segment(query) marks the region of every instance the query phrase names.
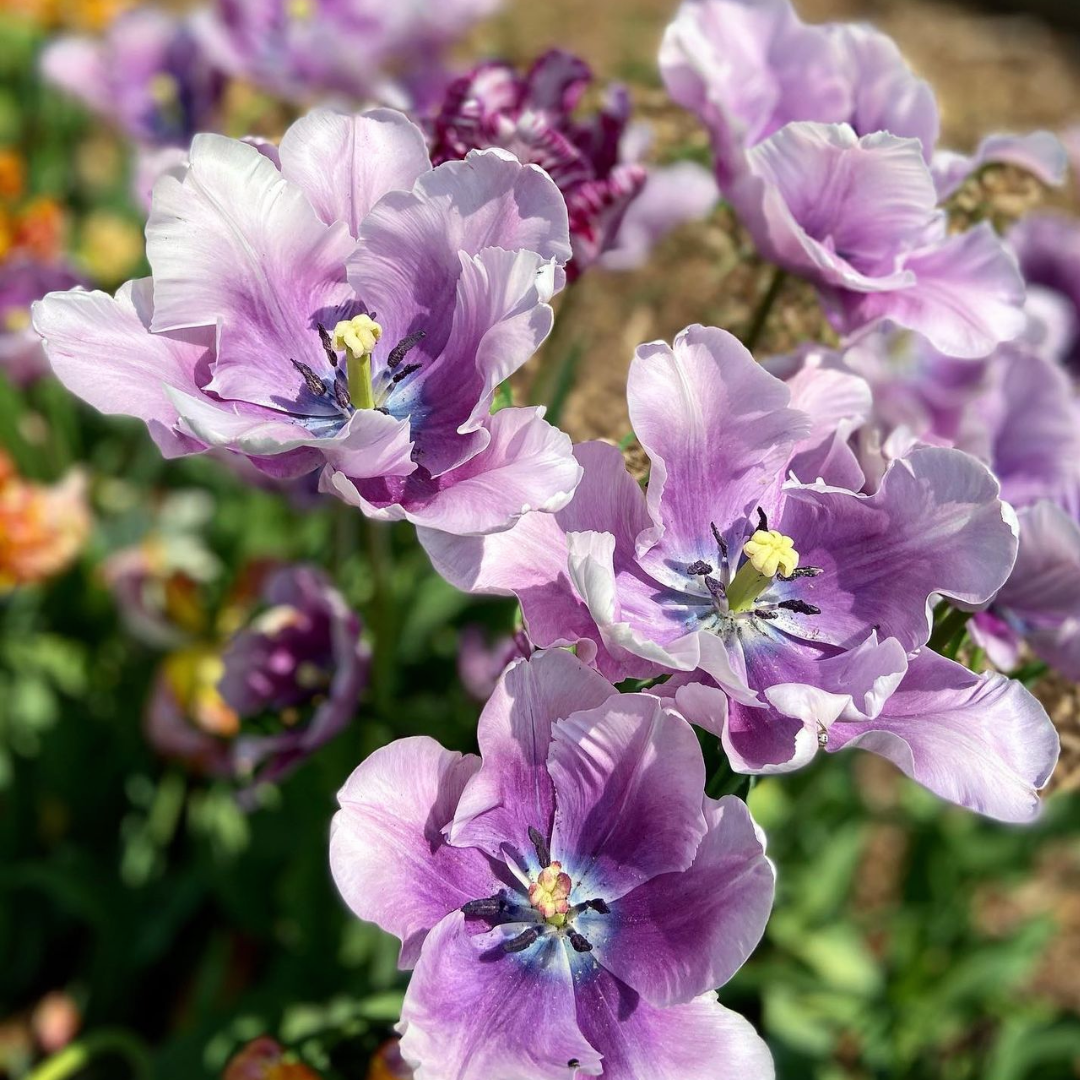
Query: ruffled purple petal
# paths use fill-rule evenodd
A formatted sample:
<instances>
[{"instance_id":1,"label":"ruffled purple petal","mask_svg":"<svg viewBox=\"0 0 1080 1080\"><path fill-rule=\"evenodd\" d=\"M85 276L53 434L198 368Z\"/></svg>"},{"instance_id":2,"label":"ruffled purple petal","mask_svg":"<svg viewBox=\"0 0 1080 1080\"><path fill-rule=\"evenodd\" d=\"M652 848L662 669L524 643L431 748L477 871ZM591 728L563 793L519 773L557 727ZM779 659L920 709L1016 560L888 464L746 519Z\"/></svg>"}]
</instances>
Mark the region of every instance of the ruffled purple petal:
<instances>
[{"instance_id":1,"label":"ruffled purple petal","mask_svg":"<svg viewBox=\"0 0 1080 1080\"><path fill-rule=\"evenodd\" d=\"M719 802L706 798L704 806L708 830L688 871L657 876L613 903L609 915L590 913L581 930L594 946L594 954L601 965L657 1007L685 1003L726 983L743 964L761 939L772 905L776 873L764 853L764 839L743 802L730 795Z\"/></svg>"},{"instance_id":2,"label":"ruffled purple petal","mask_svg":"<svg viewBox=\"0 0 1080 1080\"><path fill-rule=\"evenodd\" d=\"M471 900L491 896L504 887L486 856L476 849L451 847L442 833L453 815L464 786L480 767L479 758L448 752L427 736L398 740L374 752L351 775L337 797L341 808L332 821L329 866L342 897L358 917L374 922L403 941L400 962L403 969L415 966L428 932L448 914Z\"/></svg>"},{"instance_id":3,"label":"ruffled purple petal","mask_svg":"<svg viewBox=\"0 0 1080 1080\"><path fill-rule=\"evenodd\" d=\"M834 313L841 330L849 331L886 319L925 336L938 351L953 357L976 358L988 355L998 343L1015 339L1024 331L1024 284L1014 259L1002 245L989 223L984 223L906 258L904 266L916 278L912 286L877 294L849 292L835 298Z\"/></svg>"},{"instance_id":4,"label":"ruffled purple petal","mask_svg":"<svg viewBox=\"0 0 1080 1080\"><path fill-rule=\"evenodd\" d=\"M1039 656L1069 679L1080 680L1080 525L1052 502L1042 501L1019 512L1020 544L1015 569L995 600L995 610L1006 615L1009 623L998 634L1007 641L1019 633ZM1015 663L1002 665L1008 671Z\"/></svg>"},{"instance_id":5,"label":"ruffled purple petal","mask_svg":"<svg viewBox=\"0 0 1080 1080\"><path fill-rule=\"evenodd\" d=\"M787 407L791 395L786 386L759 367L743 346L730 334L714 328L692 326L678 335L672 348L661 342L639 347L627 381L631 425L650 458L651 472L646 501L656 528L638 540L639 551L656 542L646 563L655 576L664 581L662 566L682 578L686 567L699 559L716 559L711 522L723 532L742 530L747 516L760 504L772 509L785 463L795 440L805 436L809 422L803 415Z\"/></svg>"},{"instance_id":6,"label":"ruffled purple petal","mask_svg":"<svg viewBox=\"0 0 1080 1080\"><path fill-rule=\"evenodd\" d=\"M684 1004L659 1009L589 958L577 959L575 973L578 1025L585 1036L603 1055L603 1077L608 1080L684 1080L707 1077L711 1080L773 1080L775 1073L769 1049L747 1020L722 1006L711 992Z\"/></svg>"},{"instance_id":7,"label":"ruffled purple petal","mask_svg":"<svg viewBox=\"0 0 1080 1080\"><path fill-rule=\"evenodd\" d=\"M324 223L346 222L353 237L358 236L361 222L381 198L390 191L410 191L417 178L431 169L423 133L403 114L386 108L350 116L319 108L298 120L286 132L280 143L281 175L301 188Z\"/></svg>"},{"instance_id":8,"label":"ruffled purple petal","mask_svg":"<svg viewBox=\"0 0 1080 1080\"><path fill-rule=\"evenodd\" d=\"M483 537L456 537L421 529L418 535L439 573L456 586L467 591L518 596L531 641L538 646L577 645L579 655L591 660L614 682L627 676L603 651L597 656L600 634L585 602L579 597L569 577L567 531L588 528L612 530L621 549L631 553L638 534L649 525L643 492L627 471L621 452L609 444L589 442L574 446L574 454L584 473L571 502L557 514L528 514L512 530Z\"/></svg>"},{"instance_id":9,"label":"ruffled purple petal","mask_svg":"<svg viewBox=\"0 0 1080 1080\"><path fill-rule=\"evenodd\" d=\"M802 564L822 568L821 575L792 583L792 593L822 609L799 625L807 639L848 647L864 639L872 627L883 637L896 637L908 652L925 643L930 631L928 598L939 593L974 607L987 603L1011 572L1017 549L1014 515L1000 501L998 484L987 469L968 455L950 449L917 449L891 465L876 493L868 498L833 489L789 485L780 530L795 540Z\"/></svg>"},{"instance_id":10,"label":"ruffled purple petal","mask_svg":"<svg viewBox=\"0 0 1080 1080\"><path fill-rule=\"evenodd\" d=\"M851 745L874 751L894 762L902 771L943 798L1001 821L1023 822L1033 819L1041 808L1036 791L1045 785L1057 760L1060 745L1057 734L1042 705L1018 682L993 673L981 676L926 649L911 660L905 678L876 718L858 722L838 722L830 728L829 752Z\"/></svg>"},{"instance_id":11,"label":"ruffled purple petal","mask_svg":"<svg viewBox=\"0 0 1080 1080\"><path fill-rule=\"evenodd\" d=\"M324 473L322 488L363 509L368 516L388 520L403 520L448 534L471 536L506 530L532 510L545 515L567 505L582 473L574 458L569 437L542 419L542 409L504 409L489 418L479 433L489 440L484 448L460 466L434 478L421 468L398 480L388 470L366 483L341 471Z\"/></svg>"},{"instance_id":12,"label":"ruffled purple petal","mask_svg":"<svg viewBox=\"0 0 1080 1080\"><path fill-rule=\"evenodd\" d=\"M300 188L287 182L269 159L249 144L215 135L199 135L192 144L189 169L179 178L168 174L156 184L147 232L147 255L153 269L154 307L152 330L166 331L195 326L218 326L218 346L212 381L206 388L222 397L292 411L304 385L292 361L301 362L330 378L333 374L318 336L316 322L333 325L339 317L354 314L355 300L344 280L344 264L355 244L344 222L329 227L320 220ZM307 395L304 407L314 416L337 411L336 407Z\"/></svg>"},{"instance_id":13,"label":"ruffled purple petal","mask_svg":"<svg viewBox=\"0 0 1080 1080\"><path fill-rule=\"evenodd\" d=\"M402 1006L400 1053L417 1071L417 1075L454 1080L565 1080L570 1076L601 1076L600 1056L580 1030L575 1012L575 992L564 944L551 935L522 953L505 954L499 946L508 939L505 927L472 937L464 916L455 912L438 924L427 939Z\"/></svg>"},{"instance_id":14,"label":"ruffled purple petal","mask_svg":"<svg viewBox=\"0 0 1080 1080\"><path fill-rule=\"evenodd\" d=\"M678 717L665 715L657 698L643 694L619 696L599 708L573 713L554 728L548 765L555 793L555 814L551 845L552 855L566 866L583 898L601 897L609 903L660 874L688 869L707 828L700 801L706 773L693 729Z\"/></svg>"},{"instance_id":15,"label":"ruffled purple petal","mask_svg":"<svg viewBox=\"0 0 1080 1080\"><path fill-rule=\"evenodd\" d=\"M483 764L462 795L448 833L453 845L479 848L498 858L510 853L522 866L536 863L528 829L537 829L546 839L551 833L555 803L553 783L547 767L553 724L579 710L597 708L617 693L611 685L570 653L554 649L508 667L480 716L478 735Z\"/></svg>"},{"instance_id":16,"label":"ruffled purple petal","mask_svg":"<svg viewBox=\"0 0 1080 1080\"><path fill-rule=\"evenodd\" d=\"M987 165L1003 164L1015 166L1030 173L1047 185L1060 186L1065 182L1068 166L1065 148L1057 136L1047 131L1037 131L1024 136L1010 135L992 135L983 140L974 154L970 156L944 151L935 152L931 165L940 201L944 201L954 194L968 177Z\"/></svg>"},{"instance_id":17,"label":"ruffled purple petal","mask_svg":"<svg viewBox=\"0 0 1080 1080\"><path fill-rule=\"evenodd\" d=\"M162 453L169 458L199 451L205 444L178 430L178 413L169 390L193 395L213 355L213 328L200 328L161 333L149 333L154 310L154 288L150 278L126 283L113 298L104 293L77 290L51 294L33 305L33 324L42 339L51 366L62 384L96 408L109 415L132 415L144 421Z\"/></svg>"}]
</instances>

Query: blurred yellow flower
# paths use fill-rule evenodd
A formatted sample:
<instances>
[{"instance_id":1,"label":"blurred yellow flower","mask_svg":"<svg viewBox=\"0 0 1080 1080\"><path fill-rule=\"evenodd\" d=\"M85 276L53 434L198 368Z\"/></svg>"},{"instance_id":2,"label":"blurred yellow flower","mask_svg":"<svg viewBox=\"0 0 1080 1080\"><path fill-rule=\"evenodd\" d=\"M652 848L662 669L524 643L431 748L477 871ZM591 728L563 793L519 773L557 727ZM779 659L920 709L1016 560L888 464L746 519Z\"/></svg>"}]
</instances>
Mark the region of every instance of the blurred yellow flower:
<instances>
[{"instance_id":1,"label":"blurred yellow flower","mask_svg":"<svg viewBox=\"0 0 1080 1080\"><path fill-rule=\"evenodd\" d=\"M100 210L89 213L82 224L78 254L81 262L96 280L103 283L115 283L129 277L143 255L144 245L142 230L127 217L108 211Z\"/></svg>"}]
</instances>

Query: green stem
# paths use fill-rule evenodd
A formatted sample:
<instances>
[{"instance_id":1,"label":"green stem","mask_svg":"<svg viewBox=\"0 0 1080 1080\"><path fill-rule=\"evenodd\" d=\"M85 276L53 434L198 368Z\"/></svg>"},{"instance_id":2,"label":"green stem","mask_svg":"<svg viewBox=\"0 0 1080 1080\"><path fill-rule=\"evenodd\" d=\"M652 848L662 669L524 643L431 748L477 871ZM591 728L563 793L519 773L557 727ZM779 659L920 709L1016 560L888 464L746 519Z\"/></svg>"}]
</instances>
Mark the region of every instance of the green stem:
<instances>
[{"instance_id":1,"label":"green stem","mask_svg":"<svg viewBox=\"0 0 1080 1080\"><path fill-rule=\"evenodd\" d=\"M373 687L375 700L380 712L387 713L394 701L394 679L396 667L397 633L394 602L393 560L388 523L366 520L367 547L373 590L372 619L375 642L373 665Z\"/></svg>"},{"instance_id":2,"label":"green stem","mask_svg":"<svg viewBox=\"0 0 1080 1080\"><path fill-rule=\"evenodd\" d=\"M576 356L580 356L580 347L573 339L573 313L578 305L581 292L580 286L570 283L563 291L552 331L544 346L541 358L542 365L533 380L530 390L530 402L535 405L548 404L563 378L563 370L569 364L576 364ZM573 379L573 370L568 377Z\"/></svg>"},{"instance_id":3,"label":"green stem","mask_svg":"<svg viewBox=\"0 0 1080 1080\"><path fill-rule=\"evenodd\" d=\"M929 648L951 658L955 658L966 631L966 626L971 617L971 613L956 609L952 609L940 619L936 623L929 641Z\"/></svg>"},{"instance_id":4,"label":"green stem","mask_svg":"<svg viewBox=\"0 0 1080 1080\"><path fill-rule=\"evenodd\" d=\"M131 1076L137 1080L148 1080L151 1075L151 1064L146 1048L134 1035L119 1029L103 1029L69 1045L42 1063L28 1076L26 1080L64 1080L75 1076L87 1066L93 1058L105 1054L123 1057L130 1066Z\"/></svg>"},{"instance_id":5,"label":"green stem","mask_svg":"<svg viewBox=\"0 0 1080 1080\"><path fill-rule=\"evenodd\" d=\"M748 350L753 351L759 342L768 320L770 314L784 286L787 276L787 272L778 266L774 271L768 288L754 312L748 329L743 340L744 344Z\"/></svg>"}]
</instances>

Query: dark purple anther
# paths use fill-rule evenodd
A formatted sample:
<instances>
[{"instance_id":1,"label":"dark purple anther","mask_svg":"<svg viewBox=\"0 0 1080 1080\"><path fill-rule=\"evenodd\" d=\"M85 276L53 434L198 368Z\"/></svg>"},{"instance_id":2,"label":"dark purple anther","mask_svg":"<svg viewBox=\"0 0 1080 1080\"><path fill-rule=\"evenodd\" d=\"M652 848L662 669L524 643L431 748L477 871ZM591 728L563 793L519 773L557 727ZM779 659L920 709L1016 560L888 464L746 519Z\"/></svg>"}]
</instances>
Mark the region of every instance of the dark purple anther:
<instances>
[{"instance_id":1,"label":"dark purple anther","mask_svg":"<svg viewBox=\"0 0 1080 1080\"><path fill-rule=\"evenodd\" d=\"M710 523L710 527L719 551L725 562L728 556L727 545L715 523Z\"/></svg>"},{"instance_id":2,"label":"dark purple anther","mask_svg":"<svg viewBox=\"0 0 1080 1080\"><path fill-rule=\"evenodd\" d=\"M338 405L343 411L352 408L351 398L348 392L346 385L340 381L335 381L334 386L334 394L335 400Z\"/></svg>"},{"instance_id":3,"label":"dark purple anther","mask_svg":"<svg viewBox=\"0 0 1080 1080\"><path fill-rule=\"evenodd\" d=\"M392 370L400 364L408 352L413 348L426 336L426 332L422 330L417 330L403 338L391 351L387 360L387 369Z\"/></svg>"},{"instance_id":4,"label":"dark purple anther","mask_svg":"<svg viewBox=\"0 0 1080 1080\"><path fill-rule=\"evenodd\" d=\"M472 901L463 905L460 909L464 915L471 917L488 918L494 918L500 915L506 908L506 903L501 893L491 897Z\"/></svg>"},{"instance_id":5,"label":"dark purple anther","mask_svg":"<svg viewBox=\"0 0 1080 1080\"><path fill-rule=\"evenodd\" d=\"M326 383L307 365L294 359L290 358L290 361L293 365L302 375L309 391L315 396L321 396L325 394L327 390Z\"/></svg>"},{"instance_id":6,"label":"dark purple anther","mask_svg":"<svg viewBox=\"0 0 1080 1080\"><path fill-rule=\"evenodd\" d=\"M799 578L819 576L823 572L823 568L810 566L796 568L791 575L779 575L779 579L783 581L791 581Z\"/></svg>"},{"instance_id":7,"label":"dark purple anther","mask_svg":"<svg viewBox=\"0 0 1080 1080\"><path fill-rule=\"evenodd\" d=\"M407 377L421 368L421 364L417 363L407 365L392 376L391 383L396 385Z\"/></svg>"},{"instance_id":8,"label":"dark purple anther","mask_svg":"<svg viewBox=\"0 0 1080 1080\"><path fill-rule=\"evenodd\" d=\"M712 574L713 569L712 565L702 560L698 560L688 566L687 573L691 576L700 576Z\"/></svg>"},{"instance_id":9,"label":"dark purple anther","mask_svg":"<svg viewBox=\"0 0 1080 1080\"><path fill-rule=\"evenodd\" d=\"M534 846L539 863L542 868L548 867L551 862L550 849L548 843L540 832L534 827L530 826L528 832L529 839Z\"/></svg>"},{"instance_id":10,"label":"dark purple anther","mask_svg":"<svg viewBox=\"0 0 1080 1080\"><path fill-rule=\"evenodd\" d=\"M593 947L586 938L579 933L571 931L568 936L570 942L575 951L582 953L591 952Z\"/></svg>"},{"instance_id":11,"label":"dark purple anther","mask_svg":"<svg viewBox=\"0 0 1080 1080\"><path fill-rule=\"evenodd\" d=\"M758 519L758 530L768 532L769 530L769 525L767 516L761 507L757 507Z\"/></svg>"},{"instance_id":12,"label":"dark purple anther","mask_svg":"<svg viewBox=\"0 0 1080 1080\"><path fill-rule=\"evenodd\" d=\"M794 612L810 616L818 615L822 612L820 608L797 599L793 599L783 601L778 604L779 608L790 610Z\"/></svg>"},{"instance_id":13,"label":"dark purple anther","mask_svg":"<svg viewBox=\"0 0 1080 1080\"><path fill-rule=\"evenodd\" d=\"M317 327L321 342L328 360L332 367L336 368L339 362L337 354L333 347L331 335L324 326L320 323Z\"/></svg>"},{"instance_id":14,"label":"dark purple anther","mask_svg":"<svg viewBox=\"0 0 1080 1080\"><path fill-rule=\"evenodd\" d=\"M530 927L518 936L502 944L503 951L507 953L515 953L523 951L531 946L540 937L540 929L537 927Z\"/></svg>"}]
</instances>

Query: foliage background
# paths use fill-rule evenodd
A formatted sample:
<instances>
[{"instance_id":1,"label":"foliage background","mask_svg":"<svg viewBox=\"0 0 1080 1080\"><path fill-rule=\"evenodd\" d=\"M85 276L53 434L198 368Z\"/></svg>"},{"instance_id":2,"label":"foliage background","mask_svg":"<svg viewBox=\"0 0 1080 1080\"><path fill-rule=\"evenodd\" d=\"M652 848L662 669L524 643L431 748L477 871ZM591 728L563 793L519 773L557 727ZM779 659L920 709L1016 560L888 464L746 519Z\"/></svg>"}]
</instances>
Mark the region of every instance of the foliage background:
<instances>
[{"instance_id":1,"label":"foliage background","mask_svg":"<svg viewBox=\"0 0 1080 1080\"><path fill-rule=\"evenodd\" d=\"M470 623L505 632L514 624L510 604L469 601L433 576L406 529L379 533L342 507L297 508L273 492L251 489L208 460L164 464L137 424L103 420L46 382L23 394L0 384L0 440L27 475L49 480L78 460L90 469L98 528L80 563L62 578L0 601L0 1075L26 1076L25 1016L46 993L64 989L78 1003L84 1032L116 1045L78 1076L111 1080L140 1074L174 1080L217 1076L236 1046L267 1031L330 1079L356 1080L397 1017L403 985L392 940L348 917L328 878L326 840L336 790L358 760L391 737L429 732L451 747L471 749L479 707L461 690L456 673L458 632ZM1066 754L1046 815L1033 830L1006 829L944 807L871 756L841 755L793 777L760 781L749 795L779 868L779 902L764 945L721 997L757 1023L774 1050L782 1080L940 1077L949 1080L1043 1080L1080 1076L1080 860L1076 715L1072 687L1044 687L1063 730ZM145 534L165 493L197 489L213 501L205 539L229 569L266 556L322 562L365 616L378 644L373 684L354 726L309 761L256 813L243 814L226 791L155 758L142 736L141 712L158 655L124 633L100 574L101 558ZM575 439L625 434L624 379L633 344L700 321L736 328L744 323L763 284L744 240L722 214L667 241L649 268L633 274L587 276L553 340L514 390L523 398L542 389ZM1073 40L1041 22L992 16L927 0L805 0L807 18L874 17L943 97L947 143L967 149L986 131L1060 126L1080 114L1080 69ZM134 228L119 145L75 109L40 88L30 74L37 37L4 22L0 46L0 144L18 143L29 156L32 190L57 196L73 210L72 246L107 284L138 271L138 254L111 263L87 223L94 212ZM579 51L605 77L629 81L642 114L655 125L657 157L705 156L705 139L690 120L665 105L654 64L656 41L673 5L661 0L516 0L463 51L527 60L551 43ZM794 286L768 328L772 345L818 329L817 315ZM252 117L269 131L281 120L271 110Z\"/></svg>"}]
</instances>

